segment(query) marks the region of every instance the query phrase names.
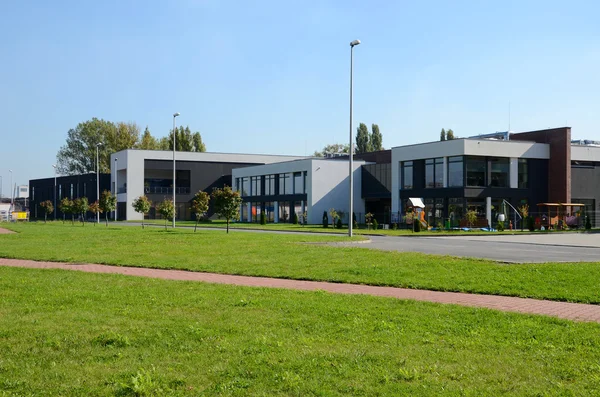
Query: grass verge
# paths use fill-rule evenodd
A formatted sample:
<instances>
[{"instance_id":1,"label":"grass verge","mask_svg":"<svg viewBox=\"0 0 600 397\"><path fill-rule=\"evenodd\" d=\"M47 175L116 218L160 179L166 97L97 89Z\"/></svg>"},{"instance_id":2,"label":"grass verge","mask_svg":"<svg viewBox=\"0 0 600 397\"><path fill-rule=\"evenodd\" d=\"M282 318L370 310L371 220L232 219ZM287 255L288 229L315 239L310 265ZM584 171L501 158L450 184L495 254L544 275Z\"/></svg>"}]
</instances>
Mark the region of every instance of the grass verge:
<instances>
[{"instance_id":1,"label":"grass verge","mask_svg":"<svg viewBox=\"0 0 600 397\"><path fill-rule=\"evenodd\" d=\"M514 296L587 303L600 303L600 263L567 264L563 263L508 265L491 261L409 253L387 252L354 247L333 246L306 243L323 243L340 240L335 236L257 233L234 233L227 235L223 231L203 230L196 233L188 229L167 230L156 228L85 226L50 224L21 224L8 226L19 233L0 236L0 257L56 261L94 263L187 270L231 274L391 286L411 288Z\"/></svg>"},{"instance_id":2,"label":"grass verge","mask_svg":"<svg viewBox=\"0 0 600 397\"><path fill-rule=\"evenodd\" d=\"M51 270L0 268L0 395L46 395L141 396L160 395L189 396L378 395L432 396L437 395L598 395L600 391L600 325L542 317L383 298L225 286Z\"/></svg>"}]
</instances>

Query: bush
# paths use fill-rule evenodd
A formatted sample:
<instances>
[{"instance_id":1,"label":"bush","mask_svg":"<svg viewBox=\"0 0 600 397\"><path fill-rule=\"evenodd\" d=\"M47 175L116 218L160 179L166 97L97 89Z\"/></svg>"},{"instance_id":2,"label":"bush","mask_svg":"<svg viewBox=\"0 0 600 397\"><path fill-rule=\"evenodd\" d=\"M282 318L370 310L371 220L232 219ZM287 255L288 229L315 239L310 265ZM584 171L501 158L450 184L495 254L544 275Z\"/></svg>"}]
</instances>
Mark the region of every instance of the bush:
<instances>
[{"instance_id":1,"label":"bush","mask_svg":"<svg viewBox=\"0 0 600 397\"><path fill-rule=\"evenodd\" d=\"M260 217L260 224L262 225L266 225L267 221L266 223L266 214L263 212L261 212Z\"/></svg>"},{"instance_id":2,"label":"bush","mask_svg":"<svg viewBox=\"0 0 600 397\"><path fill-rule=\"evenodd\" d=\"M442 222L438 221L436 224L436 229L439 231L443 230L443 226Z\"/></svg>"},{"instance_id":3,"label":"bush","mask_svg":"<svg viewBox=\"0 0 600 397\"><path fill-rule=\"evenodd\" d=\"M589 216L586 216L585 227L586 230L591 230L592 226L591 227L591 222Z\"/></svg>"},{"instance_id":4,"label":"bush","mask_svg":"<svg viewBox=\"0 0 600 397\"><path fill-rule=\"evenodd\" d=\"M527 226L528 230L532 232L535 231L535 221L533 217L532 216L528 216L530 217L527 217Z\"/></svg>"},{"instance_id":5,"label":"bush","mask_svg":"<svg viewBox=\"0 0 600 397\"><path fill-rule=\"evenodd\" d=\"M420 232L421 230L421 224L420 220L416 219L414 221L414 231L416 232Z\"/></svg>"},{"instance_id":6,"label":"bush","mask_svg":"<svg viewBox=\"0 0 600 397\"><path fill-rule=\"evenodd\" d=\"M500 232L504 231L504 223L502 222L498 222L497 225L497 230Z\"/></svg>"},{"instance_id":7,"label":"bush","mask_svg":"<svg viewBox=\"0 0 600 397\"><path fill-rule=\"evenodd\" d=\"M393 223L392 226L392 230L397 230L398 226L397 223Z\"/></svg>"},{"instance_id":8,"label":"bush","mask_svg":"<svg viewBox=\"0 0 600 397\"><path fill-rule=\"evenodd\" d=\"M373 229L376 230L378 229L378 223L376 219L373 219L372 223L373 225Z\"/></svg>"},{"instance_id":9,"label":"bush","mask_svg":"<svg viewBox=\"0 0 600 397\"><path fill-rule=\"evenodd\" d=\"M293 220L293 224L297 225L299 223L299 219L297 213L294 213Z\"/></svg>"},{"instance_id":10,"label":"bush","mask_svg":"<svg viewBox=\"0 0 600 397\"><path fill-rule=\"evenodd\" d=\"M336 226L338 229L342 229L343 226L341 218L338 217L337 220Z\"/></svg>"},{"instance_id":11,"label":"bush","mask_svg":"<svg viewBox=\"0 0 600 397\"><path fill-rule=\"evenodd\" d=\"M327 228L328 226L328 216L327 211L325 211L323 212L322 223L324 228Z\"/></svg>"}]
</instances>

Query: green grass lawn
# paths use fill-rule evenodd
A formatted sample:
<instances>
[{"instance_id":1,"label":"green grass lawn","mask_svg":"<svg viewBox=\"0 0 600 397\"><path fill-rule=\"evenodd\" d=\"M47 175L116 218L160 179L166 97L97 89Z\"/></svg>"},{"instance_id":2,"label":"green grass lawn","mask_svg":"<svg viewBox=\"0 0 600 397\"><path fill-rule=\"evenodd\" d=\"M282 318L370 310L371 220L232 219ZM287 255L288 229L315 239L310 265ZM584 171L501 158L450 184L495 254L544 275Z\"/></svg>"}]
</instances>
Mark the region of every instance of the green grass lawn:
<instances>
[{"instance_id":1,"label":"green grass lawn","mask_svg":"<svg viewBox=\"0 0 600 397\"><path fill-rule=\"evenodd\" d=\"M491 261L409 253L387 252L362 248L309 244L345 240L335 236L257 233L232 233L228 235L222 230L203 230L196 233L189 229L169 230L128 226L110 227L88 225L84 227L58 223L42 224L12 224L8 227L20 233L0 236L0 257L72 262L97 263L175 269L233 274L354 283L514 296L587 303L600 303L600 263L507 265Z\"/></svg>"},{"instance_id":2,"label":"green grass lawn","mask_svg":"<svg viewBox=\"0 0 600 397\"><path fill-rule=\"evenodd\" d=\"M149 396L153 395L292 396L402 395L411 396L497 396L596 395L600 394L600 325L541 317L385 298L215 285L74 272L73 271L0 268L0 396Z\"/></svg>"}]
</instances>

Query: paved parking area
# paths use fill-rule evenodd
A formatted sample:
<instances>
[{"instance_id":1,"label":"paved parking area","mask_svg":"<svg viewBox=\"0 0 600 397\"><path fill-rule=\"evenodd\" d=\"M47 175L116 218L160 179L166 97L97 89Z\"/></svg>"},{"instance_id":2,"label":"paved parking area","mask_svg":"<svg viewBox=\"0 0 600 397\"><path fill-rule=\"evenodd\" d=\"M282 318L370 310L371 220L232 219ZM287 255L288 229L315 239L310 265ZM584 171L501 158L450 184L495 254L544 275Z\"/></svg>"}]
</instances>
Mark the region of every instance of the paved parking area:
<instances>
[{"instance_id":1,"label":"paved parking area","mask_svg":"<svg viewBox=\"0 0 600 397\"><path fill-rule=\"evenodd\" d=\"M405 252L419 252L433 254L480 258L515 263L573 262L600 262L600 234L567 233L556 234L534 235L525 234L521 235L500 235L470 236L466 235L454 236L426 237L371 237L372 243L363 245L362 248L367 248Z\"/></svg>"}]
</instances>

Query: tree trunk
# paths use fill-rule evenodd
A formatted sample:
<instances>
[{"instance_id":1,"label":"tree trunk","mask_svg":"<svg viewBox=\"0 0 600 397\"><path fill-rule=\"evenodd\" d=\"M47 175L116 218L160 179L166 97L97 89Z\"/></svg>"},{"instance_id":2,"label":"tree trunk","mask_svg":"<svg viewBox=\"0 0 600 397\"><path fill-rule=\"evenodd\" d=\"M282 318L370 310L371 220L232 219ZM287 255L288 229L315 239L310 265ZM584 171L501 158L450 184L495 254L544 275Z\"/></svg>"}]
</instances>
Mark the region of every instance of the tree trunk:
<instances>
[{"instance_id":1,"label":"tree trunk","mask_svg":"<svg viewBox=\"0 0 600 397\"><path fill-rule=\"evenodd\" d=\"M108 227L108 211L105 215L106 227Z\"/></svg>"},{"instance_id":2,"label":"tree trunk","mask_svg":"<svg viewBox=\"0 0 600 397\"><path fill-rule=\"evenodd\" d=\"M45 213L45 217L44 222L47 223L47 213Z\"/></svg>"},{"instance_id":3,"label":"tree trunk","mask_svg":"<svg viewBox=\"0 0 600 397\"><path fill-rule=\"evenodd\" d=\"M85 213L82 213L82 227L86 226L85 225Z\"/></svg>"},{"instance_id":4,"label":"tree trunk","mask_svg":"<svg viewBox=\"0 0 600 397\"><path fill-rule=\"evenodd\" d=\"M167 230L167 220L165 217L165 230Z\"/></svg>"},{"instance_id":5,"label":"tree trunk","mask_svg":"<svg viewBox=\"0 0 600 397\"><path fill-rule=\"evenodd\" d=\"M229 231L229 220L227 217L227 235Z\"/></svg>"},{"instance_id":6,"label":"tree trunk","mask_svg":"<svg viewBox=\"0 0 600 397\"><path fill-rule=\"evenodd\" d=\"M198 217L195 224L195 227L194 232L196 232L198 221Z\"/></svg>"},{"instance_id":7,"label":"tree trunk","mask_svg":"<svg viewBox=\"0 0 600 397\"><path fill-rule=\"evenodd\" d=\"M72 225L74 225L74 214L72 214Z\"/></svg>"}]
</instances>

